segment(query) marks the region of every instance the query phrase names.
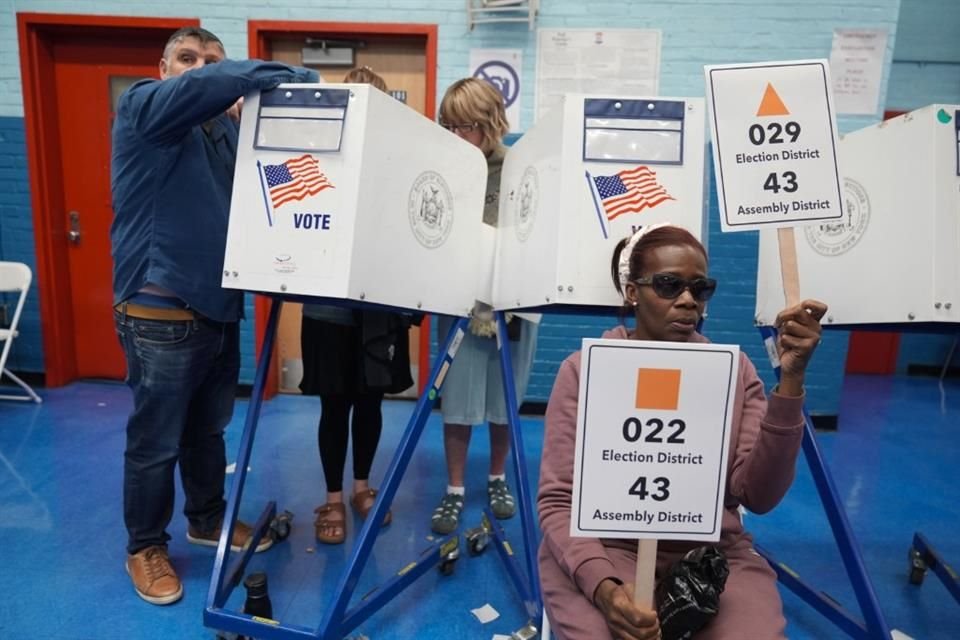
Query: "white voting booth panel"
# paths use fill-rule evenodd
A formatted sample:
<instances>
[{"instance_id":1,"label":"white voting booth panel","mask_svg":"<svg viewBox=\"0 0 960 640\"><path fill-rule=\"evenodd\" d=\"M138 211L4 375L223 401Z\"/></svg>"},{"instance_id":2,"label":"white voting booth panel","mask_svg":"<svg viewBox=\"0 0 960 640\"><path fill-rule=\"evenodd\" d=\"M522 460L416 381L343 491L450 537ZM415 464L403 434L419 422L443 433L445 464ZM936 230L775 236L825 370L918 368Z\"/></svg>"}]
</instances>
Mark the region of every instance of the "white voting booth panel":
<instances>
[{"instance_id":1,"label":"white voting booth panel","mask_svg":"<svg viewBox=\"0 0 960 640\"><path fill-rule=\"evenodd\" d=\"M960 105L932 105L846 135L840 142L840 169L844 179L845 218L840 222L797 228L796 239L801 298L816 298L828 304L830 324L960 322L960 111ZM769 325L785 305L775 232L760 232L759 268L757 290L757 321Z\"/></svg>"},{"instance_id":2,"label":"white voting booth panel","mask_svg":"<svg viewBox=\"0 0 960 640\"><path fill-rule=\"evenodd\" d=\"M561 106L544 116L511 147L503 167L493 298L496 309L527 308L551 304L617 306L622 302L614 291L610 273L611 255L616 242L643 225L666 221L686 228L703 242L706 235L704 175L704 102L703 98L621 97L566 94Z\"/></svg>"},{"instance_id":3,"label":"white voting booth panel","mask_svg":"<svg viewBox=\"0 0 960 640\"><path fill-rule=\"evenodd\" d=\"M253 291L338 298L455 315L466 315L480 295L479 274L490 268L476 243L484 233L482 219L487 167L481 152L395 99L367 85L337 84L293 84L245 97L224 266L223 287Z\"/></svg>"}]
</instances>

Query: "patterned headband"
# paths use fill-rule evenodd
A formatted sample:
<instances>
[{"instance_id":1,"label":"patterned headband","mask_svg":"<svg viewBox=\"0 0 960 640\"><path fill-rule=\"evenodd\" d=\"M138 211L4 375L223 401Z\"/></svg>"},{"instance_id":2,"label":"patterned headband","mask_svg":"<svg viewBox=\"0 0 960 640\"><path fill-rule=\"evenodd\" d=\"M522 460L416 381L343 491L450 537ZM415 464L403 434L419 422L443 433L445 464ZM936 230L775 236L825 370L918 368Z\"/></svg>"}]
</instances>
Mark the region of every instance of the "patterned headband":
<instances>
[{"instance_id":1,"label":"patterned headband","mask_svg":"<svg viewBox=\"0 0 960 640\"><path fill-rule=\"evenodd\" d=\"M670 222L663 222L645 226L637 230L629 239L621 251L619 258L618 268L618 272L621 289L621 294L625 299L626 295L626 285L629 281L630 265L630 258L637 243L640 239L652 230L668 226L672 226Z\"/></svg>"}]
</instances>

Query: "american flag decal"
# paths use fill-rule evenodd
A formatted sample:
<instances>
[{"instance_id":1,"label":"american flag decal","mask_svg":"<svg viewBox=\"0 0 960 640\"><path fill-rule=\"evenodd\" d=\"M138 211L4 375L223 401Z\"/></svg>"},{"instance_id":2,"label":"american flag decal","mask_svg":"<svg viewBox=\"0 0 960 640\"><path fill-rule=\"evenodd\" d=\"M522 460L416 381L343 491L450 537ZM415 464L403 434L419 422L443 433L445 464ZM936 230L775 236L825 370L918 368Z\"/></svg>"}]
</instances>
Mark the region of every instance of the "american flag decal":
<instances>
[{"instance_id":1,"label":"american flag decal","mask_svg":"<svg viewBox=\"0 0 960 640\"><path fill-rule=\"evenodd\" d=\"M647 208L652 208L667 200L675 200L667 192L665 188L657 182L656 173L646 166L639 166L633 169L623 170L611 176L591 176L608 220L612 220L626 213L637 213Z\"/></svg>"},{"instance_id":2,"label":"american flag decal","mask_svg":"<svg viewBox=\"0 0 960 640\"><path fill-rule=\"evenodd\" d=\"M320 170L318 162L313 156L307 154L288 160L281 164L275 165L264 165L263 171L266 179L270 198L274 209L289 202L302 200L308 196L312 196L326 189L334 187Z\"/></svg>"}]
</instances>

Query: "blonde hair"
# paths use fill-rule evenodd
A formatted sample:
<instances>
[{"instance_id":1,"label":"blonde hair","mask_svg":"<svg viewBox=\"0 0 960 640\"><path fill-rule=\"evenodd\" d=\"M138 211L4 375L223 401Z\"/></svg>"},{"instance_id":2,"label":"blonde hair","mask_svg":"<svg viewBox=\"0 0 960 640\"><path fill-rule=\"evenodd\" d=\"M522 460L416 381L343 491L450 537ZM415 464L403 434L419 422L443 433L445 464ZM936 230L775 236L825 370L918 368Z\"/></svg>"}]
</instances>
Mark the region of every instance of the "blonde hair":
<instances>
[{"instance_id":1,"label":"blonde hair","mask_svg":"<svg viewBox=\"0 0 960 640\"><path fill-rule=\"evenodd\" d=\"M442 100L439 111L441 123L458 124L478 124L483 136L481 149L488 153L498 145L509 130L509 124L506 118L503 96L489 83L476 78L464 78L453 83L447 90Z\"/></svg>"},{"instance_id":2,"label":"blonde hair","mask_svg":"<svg viewBox=\"0 0 960 640\"><path fill-rule=\"evenodd\" d=\"M343 83L349 83L370 84L384 93L388 93L386 82L381 76L377 74L368 66L364 66L355 68L349 71L344 78Z\"/></svg>"}]
</instances>

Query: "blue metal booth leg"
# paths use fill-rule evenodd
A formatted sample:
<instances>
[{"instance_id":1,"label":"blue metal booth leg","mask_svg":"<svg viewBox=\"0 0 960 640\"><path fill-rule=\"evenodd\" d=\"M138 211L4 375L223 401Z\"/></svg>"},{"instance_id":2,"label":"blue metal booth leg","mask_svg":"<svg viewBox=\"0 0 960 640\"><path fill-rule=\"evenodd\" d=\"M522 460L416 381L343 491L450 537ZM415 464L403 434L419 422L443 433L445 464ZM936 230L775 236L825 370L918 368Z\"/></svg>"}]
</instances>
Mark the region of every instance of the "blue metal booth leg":
<instances>
[{"instance_id":1,"label":"blue metal booth leg","mask_svg":"<svg viewBox=\"0 0 960 640\"><path fill-rule=\"evenodd\" d=\"M534 515L534 496L530 491L525 452L520 424L515 382L513 373L505 314L497 311L498 347L511 440L511 455L516 478L515 484L523 534L523 573L518 565L513 549L505 537L503 530L496 522L488 507L485 511L485 525L491 529L496 543L496 547L507 568L509 574L523 600L526 610L534 625L539 625L543 609L537 558L537 542Z\"/></svg>"},{"instance_id":2,"label":"blue metal booth leg","mask_svg":"<svg viewBox=\"0 0 960 640\"><path fill-rule=\"evenodd\" d=\"M923 534L916 532L913 539L912 546L909 552L910 568L909 583L916 585L922 584L927 569L931 569L944 585L955 600L960 604L960 578L955 570L948 564L941 557Z\"/></svg>"},{"instance_id":3,"label":"blue metal booth leg","mask_svg":"<svg viewBox=\"0 0 960 640\"><path fill-rule=\"evenodd\" d=\"M274 502L269 503L255 526L255 541L228 564L229 548L225 542L231 538L236 521L248 464L258 421L283 299L276 297L273 301L236 463L236 473L228 495L225 525L218 548L204 618L207 627L266 640L294 638L312 638L318 640L339 640L434 565L454 562L459 552L459 536L451 536L428 547L415 559L404 566L385 584L364 595L359 604L348 610L348 605L381 526L412 455L464 331L466 319L462 318L455 324L432 371L426 391L419 399L386 475L372 512L363 525L348 562L319 628L313 629L253 617L242 613L224 610L224 605L238 583L260 537L264 535L276 510Z\"/></svg>"},{"instance_id":4,"label":"blue metal booth leg","mask_svg":"<svg viewBox=\"0 0 960 640\"><path fill-rule=\"evenodd\" d=\"M890 640L891 632L883 616L877 599L863 563L860 552L831 476L819 450L809 414L804 409L804 422L803 451L841 555L842 560L858 601L865 623L860 623L835 602L805 583L796 572L776 560L766 551L757 546L757 550L769 562L782 583L853 638ZM760 332L768 352L775 353L776 330L771 327L760 327ZM780 375L779 365L774 367L778 380Z\"/></svg>"},{"instance_id":5,"label":"blue metal booth leg","mask_svg":"<svg viewBox=\"0 0 960 640\"><path fill-rule=\"evenodd\" d=\"M264 619L224 609L225 603L238 583L258 541L267 531L276 511L274 502L268 504L254 527L254 541L227 564L231 553L226 542L232 538L259 416L283 299L276 297L273 301L236 463L237 470L228 495L225 523L218 548L203 621L207 627L266 640L298 638L320 640L340 640L431 568L439 565L441 572L448 573L459 556L459 535L452 535L430 545L416 558L402 566L387 582L364 594L355 606L349 606L361 573L370 555L383 519L390 507L463 336L467 320L460 317L447 337L433 368L425 391L418 401L382 484L378 499L360 531L352 552L318 628L314 629ZM527 550L526 563L530 581L524 581L516 570L511 571L531 618L538 621L542 608L535 562L532 511L526 475L509 352L505 350L501 352L501 364L504 368L515 464L517 470L519 498ZM501 533L497 547L506 552L505 559L513 559L513 552ZM500 335L506 335L501 313L500 320Z\"/></svg>"}]
</instances>

